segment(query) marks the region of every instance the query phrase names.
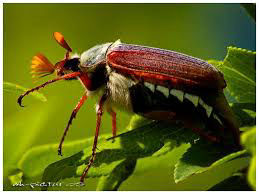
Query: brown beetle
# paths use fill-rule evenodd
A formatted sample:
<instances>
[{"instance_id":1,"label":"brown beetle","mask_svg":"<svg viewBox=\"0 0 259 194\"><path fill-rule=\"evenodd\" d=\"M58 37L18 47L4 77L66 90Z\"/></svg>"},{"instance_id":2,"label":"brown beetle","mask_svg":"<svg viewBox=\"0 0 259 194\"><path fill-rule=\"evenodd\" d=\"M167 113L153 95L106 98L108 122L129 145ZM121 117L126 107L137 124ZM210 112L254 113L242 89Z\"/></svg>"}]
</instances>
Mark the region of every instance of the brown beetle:
<instances>
[{"instance_id":1,"label":"brown beetle","mask_svg":"<svg viewBox=\"0 0 259 194\"><path fill-rule=\"evenodd\" d=\"M54 65L53 65L41 54L34 56L32 63L32 71L35 77L41 77L56 72L58 77L28 91L19 97L18 102L21 106L22 98L30 93L58 80L78 79L85 88L85 93L72 113L59 146L58 153L62 155L62 145L67 132L78 111L88 97L95 96L99 96L99 101L96 108L97 116L96 130L92 152L92 156L80 180L82 182L94 160L101 121L101 116L105 109L112 117L112 129L113 137L116 137L116 109L122 109L126 111L135 113L154 120L178 121L182 121L184 125L210 141L220 143L224 143L226 133L231 135L235 145L239 145L239 128L232 112L223 93L226 83L222 73L213 66L204 61L181 53L155 48L126 44L119 41L98 45L84 52L80 55L70 55L72 50L65 40L62 34L55 32L54 37L61 46L67 50L65 58Z\"/></svg>"}]
</instances>

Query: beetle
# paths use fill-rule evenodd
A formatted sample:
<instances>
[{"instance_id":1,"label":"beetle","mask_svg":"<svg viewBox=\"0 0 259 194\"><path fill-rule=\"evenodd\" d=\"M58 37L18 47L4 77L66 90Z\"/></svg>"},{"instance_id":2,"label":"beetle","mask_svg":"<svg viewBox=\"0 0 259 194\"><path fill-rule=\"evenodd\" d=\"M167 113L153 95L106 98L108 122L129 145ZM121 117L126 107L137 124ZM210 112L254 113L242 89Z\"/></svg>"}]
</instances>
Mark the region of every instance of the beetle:
<instances>
[{"instance_id":1,"label":"beetle","mask_svg":"<svg viewBox=\"0 0 259 194\"><path fill-rule=\"evenodd\" d=\"M82 184L87 173L94 161L102 114L105 110L112 116L112 136L116 137L116 109L122 109L129 112L135 113L154 120L182 121L186 127L190 128L201 136L212 142L219 143L224 142L224 133L230 133L235 145L239 145L239 128L232 111L224 95L223 91L226 86L223 74L216 68L212 65L204 61L178 52L143 46L121 43L120 40L95 46L84 52L80 55L77 54L71 55L72 50L61 33L55 31L54 36L55 40L66 50L65 58L54 65L43 55L39 54L33 57L32 64L32 75L37 78L48 75L56 72L57 77L22 94L17 100L21 107L23 97L34 91L44 87L59 80L65 80L78 79L82 84L85 89L85 92L73 111L60 142L57 154L62 155L62 146L66 135L71 124L77 113L89 96L98 96L99 100L96 107L97 120L96 129L92 151L92 155L80 179ZM216 135L211 133L216 131Z\"/></svg>"}]
</instances>

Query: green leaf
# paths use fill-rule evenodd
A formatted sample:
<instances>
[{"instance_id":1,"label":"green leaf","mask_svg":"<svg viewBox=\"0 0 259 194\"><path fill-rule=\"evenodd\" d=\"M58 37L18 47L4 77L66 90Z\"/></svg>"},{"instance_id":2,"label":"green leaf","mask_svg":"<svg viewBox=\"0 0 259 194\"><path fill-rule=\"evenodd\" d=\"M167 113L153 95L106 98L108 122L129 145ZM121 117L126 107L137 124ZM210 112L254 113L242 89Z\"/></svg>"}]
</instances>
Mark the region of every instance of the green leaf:
<instances>
[{"instance_id":1,"label":"green leaf","mask_svg":"<svg viewBox=\"0 0 259 194\"><path fill-rule=\"evenodd\" d=\"M28 150L30 149L36 140L42 133L45 127L44 123L49 121L49 117L53 117L53 107L56 102L51 102L46 104L46 111L42 110L40 112L37 104L27 107L18 112L4 118L4 130L3 139L4 155L3 160L4 158L4 175L6 179L8 176L10 171L17 168L17 164ZM37 113L36 116L32 118L32 114L34 114Z\"/></svg>"},{"instance_id":2,"label":"green leaf","mask_svg":"<svg viewBox=\"0 0 259 194\"><path fill-rule=\"evenodd\" d=\"M208 190L211 191L249 191L251 190L249 186L246 181L246 177L241 173L237 173L232 176L215 185Z\"/></svg>"},{"instance_id":3,"label":"green leaf","mask_svg":"<svg viewBox=\"0 0 259 194\"><path fill-rule=\"evenodd\" d=\"M172 123L168 123L153 121L148 124L122 134L116 137L115 141L107 140L107 136L104 135L99 137L98 148L95 163L88 173L88 177L100 177L109 175L107 181L115 180L113 173L119 173L115 168L122 169L117 165L122 165L125 160L135 161L139 158L152 157L158 157L167 153L183 143L189 143L198 138L198 136L188 129L183 128L181 124L172 125ZM58 145L54 144L46 145L33 148L26 153L21 159L18 164L18 168L22 170L25 178L35 177L41 175L43 172L43 181L49 181L53 182L67 178L76 177L80 177L91 155L92 149L93 138L88 139L64 144L63 154L64 153L63 159L59 160L61 158L57 154ZM98 187L108 189L104 181L102 186ZM123 180L123 176L116 181ZM87 148L82 151L81 152L82 148Z\"/></svg>"},{"instance_id":4,"label":"green leaf","mask_svg":"<svg viewBox=\"0 0 259 194\"><path fill-rule=\"evenodd\" d=\"M32 148L25 153L21 158L18 164L17 168L21 169L23 172L25 177L28 178L32 178L43 174L45 168L50 164L62 158L65 158L70 156L75 153L80 151L81 150L85 147L91 147L93 142L89 139L86 140L79 140L67 143L64 144L63 148L64 152L63 153L63 157L59 156L58 155L58 144L50 144L36 147Z\"/></svg>"},{"instance_id":5,"label":"green leaf","mask_svg":"<svg viewBox=\"0 0 259 194\"><path fill-rule=\"evenodd\" d=\"M256 122L256 105L252 103L233 103L231 107L238 121L242 131L244 131L251 126L254 126Z\"/></svg>"},{"instance_id":6,"label":"green leaf","mask_svg":"<svg viewBox=\"0 0 259 194\"><path fill-rule=\"evenodd\" d=\"M253 156L250 162L249 168L248 171L248 181L254 190L256 190L256 158L257 157Z\"/></svg>"},{"instance_id":7,"label":"green leaf","mask_svg":"<svg viewBox=\"0 0 259 194\"><path fill-rule=\"evenodd\" d=\"M223 63L218 63L217 67L223 72L225 80L227 81L227 86L230 92L231 96L235 97L236 100L240 103L255 103L255 94L256 84L255 80L256 76L255 67L255 61L256 53L251 51L239 48L233 47L228 47L228 51L227 55L224 60ZM215 61L209 61L211 62L215 64Z\"/></svg>"},{"instance_id":8,"label":"green leaf","mask_svg":"<svg viewBox=\"0 0 259 194\"><path fill-rule=\"evenodd\" d=\"M127 130L132 130L144 125L148 124L148 123L152 122L152 120L145 118L139 115L135 114L136 115L133 115L127 127Z\"/></svg>"},{"instance_id":9,"label":"green leaf","mask_svg":"<svg viewBox=\"0 0 259 194\"><path fill-rule=\"evenodd\" d=\"M3 87L4 92L8 92L17 93L21 94L21 92L24 92L28 90L28 89L19 85L13 83L7 82L2 83L4 84ZM32 93L31 92L31 96L33 96L35 98L44 102L47 101L46 97L42 94L36 91Z\"/></svg>"},{"instance_id":10,"label":"green leaf","mask_svg":"<svg viewBox=\"0 0 259 194\"><path fill-rule=\"evenodd\" d=\"M185 179L194 174L201 173L209 170L215 167L239 158L246 158L250 157L247 154L245 150L232 153L232 150L219 145L212 144L204 141L205 140L199 140L188 149L183 155L180 159L175 166L174 176L175 180L176 184L177 183Z\"/></svg>"},{"instance_id":11,"label":"green leaf","mask_svg":"<svg viewBox=\"0 0 259 194\"><path fill-rule=\"evenodd\" d=\"M135 159L127 158L115 167L110 174L106 176L102 176L99 180L98 185L96 190L104 191L111 190L118 190L119 187L122 183L124 181L133 173L136 165L136 161Z\"/></svg>"},{"instance_id":12,"label":"green leaf","mask_svg":"<svg viewBox=\"0 0 259 194\"><path fill-rule=\"evenodd\" d=\"M207 63L211 64L217 68L221 69L219 68L222 66L223 62L218 60L211 59L207 61L209 62Z\"/></svg>"},{"instance_id":13,"label":"green leaf","mask_svg":"<svg viewBox=\"0 0 259 194\"><path fill-rule=\"evenodd\" d=\"M248 181L254 190L256 190L256 126L254 126L249 129L251 130L248 130L242 134L241 139L241 141L243 145L248 151L252 156L250 163L250 165L248 171Z\"/></svg>"},{"instance_id":14,"label":"green leaf","mask_svg":"<svg viewBox=\"0 0 259 194\"><path fill-rule=\"evenodd\" d=\"M256 53L248 50L232 47L228 47L228 52L223 62L214 60L209 61L209 63L213 64L222 71L227 82L227 87L224 94L229 93L227 96L228 101L234 103L232 106L232 109L236 116L240 124L240 131L246 131L242 134L241 141L244 146L252 155L251 162L248 171L248 181L254 190L256 187L255 180L255 170L256 166L255 151L255 133L256 111L255 101L256 95L256 80L255 61ZM243 4L244 7L249 11L252 16L255 16L255 4Z\"/></svg>"},{"instance_id":15,"label":"green leaf","mask_svg":"<svg viewBox=\"0 0 259 194\"><path fill-rule=\"evenodd\" d=\"M243 133L241 137L241 141L243 145L252 155L256 155L256 126L254 126L250 128L251 129Z\"/></svg>"},{"instance_id":16,"label":"green leaf","mask_svg":"<svg viewBox=\"0 0 259 194\"><path fill-rule=\"evenodd\" d=\"M12 185L17 184L22 182L22 180L23 172L19 170L14 174L9 176L8 178L10 182Z\"/></svg>"}]
</instances>

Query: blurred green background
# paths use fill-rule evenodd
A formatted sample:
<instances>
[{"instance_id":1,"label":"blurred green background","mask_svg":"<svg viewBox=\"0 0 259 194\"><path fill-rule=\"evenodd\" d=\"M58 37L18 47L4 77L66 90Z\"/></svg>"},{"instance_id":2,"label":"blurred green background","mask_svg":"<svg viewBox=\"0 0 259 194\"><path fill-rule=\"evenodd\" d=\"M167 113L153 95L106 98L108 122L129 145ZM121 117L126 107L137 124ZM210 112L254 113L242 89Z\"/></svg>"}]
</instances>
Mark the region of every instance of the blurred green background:
<instances>
[{"instance_id":1,"label":"blurred green background","mask_svg":"<svg viewBox=\"0 0 259 194\"><path fill-rule=\"evenodd\" d=\"M33 87L53 77L49 76L33 83L30 74L30 65L32 57L39 52L44 54L54 63L63 58L65 51L53 39L52 34L56 31L62 32L73 50L80 53L97 44L114 41L118 39L126 43L137 44L173 50L188 54L205 60L212 59L223 60L226 54L226 47L230 45L248 49L255 50L255 23L239 4L4 4L4 69L4 81L15 83L28 88ZM47 97L48 101L44 103L36 100L29 96L24 100L25 108L20 108L16 102L19 93L4 93L4 167L5 185L8 173L16 164L25 151L32 147L50 143L58 143L72 111L83 93L83 89L78 81L62 81L47 87L41 91ZM136 173L125 182L120 189L125 190L187 190L206 189L215 180L219 181L222 177L212 172L192 177L193 181L174 184L173 175L168 172L174 165L173 161L165 165L154 163L154 168L147 172ZM94 135L95 124L95 101L90 98L80 111L69 132L66 141L90 137ZM111 134L111 119L106 113L103 118L101 134L107 133ZM130 115L123 113L118 113L118 129L124 129L129 120ZM95 189L96 179L90 179L87 184L89 190ZM174 151L175 156L179 155L184 148ZM144 165L145 158L137 164ZM162 164L168 162L161 159ZM159 166L167 166L167 168L159 168Z\"/></svg>"}]
</instances>

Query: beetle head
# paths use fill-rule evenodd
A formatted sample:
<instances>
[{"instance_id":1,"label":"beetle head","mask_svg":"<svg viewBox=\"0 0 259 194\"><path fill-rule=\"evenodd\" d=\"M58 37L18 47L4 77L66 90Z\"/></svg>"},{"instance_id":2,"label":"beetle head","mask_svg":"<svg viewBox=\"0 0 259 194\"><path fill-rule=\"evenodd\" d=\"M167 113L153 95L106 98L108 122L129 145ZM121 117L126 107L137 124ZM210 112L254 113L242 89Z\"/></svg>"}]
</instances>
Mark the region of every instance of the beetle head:
<instances>
[{"instance_id":1,"label":"beetle head","mask_svg":"<svg viewBox=\"0 0 259 194\"><path fill-rule=\"evenodd\" d=\"M57 76L61 76L68 73L79 71L79 67L80 60L78 56L76 55L70 57L70 52L71 54L72 50L64 38L62 34L58 32L54 32L54 37L56 41L57 41L59 45L67 50L65 56L65 58L58 62L54 65L43 55L41 54L37 54L37 55L33 57L31 66L32 70L31 73L33 74L32 76L33 78L42 77L53 73L56 72Z\"/></svg>"},{"instance_id":2,"label":"beetle head","mask_svg":"<svg viewBox=\"0 0 259 194\"><path fill-rule=\"evenodd\" d=\"M79 69L80 59L79 57L75 55L71 57L70 56L70 52L71 54L72 50L65 40L62 34L58 32L55 32L54 35L55 40L64 48L68 51L66 53L64 59L58 62L54 65L43 55L39 54L33 57L31 66L32 70L31 72L33 78L42 77L53 73L56 72L57 76L56 78L48 81L27 91L19 97L17 101L20 106L24 106L22 104L22 99L29 94L40 89L41 88L45 87L45 86L60 80L66 80L75 79L79 77L82 82L85 86L85 87L90 88L91 86L91 80L89 79L87 74L83 74Z\"/></svg>"}]
</instances>

